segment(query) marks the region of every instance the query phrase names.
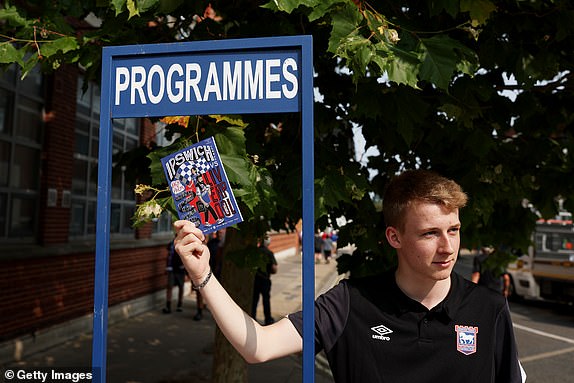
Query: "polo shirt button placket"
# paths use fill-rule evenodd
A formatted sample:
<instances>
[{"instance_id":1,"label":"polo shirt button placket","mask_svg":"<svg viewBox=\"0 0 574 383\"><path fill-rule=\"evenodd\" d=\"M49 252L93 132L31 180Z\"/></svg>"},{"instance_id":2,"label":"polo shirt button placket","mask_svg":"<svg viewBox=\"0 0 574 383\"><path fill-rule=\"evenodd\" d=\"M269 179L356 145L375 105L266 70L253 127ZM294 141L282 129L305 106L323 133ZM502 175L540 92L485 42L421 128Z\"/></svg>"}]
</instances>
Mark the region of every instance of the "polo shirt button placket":
<instances>
[{"instance_id":1,"label":"polo shirt button placket","mask_svg":"<svg viewBox=\"0 0 574 383\"><path fill-rule=\"evenodd\" d=\"M432 344L432 337L430 333L430 321L429 319L426 315L422 320L419 325L419 342L421 342L424 344L428 344L428 345Z\"/></svg>"}]
</instances>

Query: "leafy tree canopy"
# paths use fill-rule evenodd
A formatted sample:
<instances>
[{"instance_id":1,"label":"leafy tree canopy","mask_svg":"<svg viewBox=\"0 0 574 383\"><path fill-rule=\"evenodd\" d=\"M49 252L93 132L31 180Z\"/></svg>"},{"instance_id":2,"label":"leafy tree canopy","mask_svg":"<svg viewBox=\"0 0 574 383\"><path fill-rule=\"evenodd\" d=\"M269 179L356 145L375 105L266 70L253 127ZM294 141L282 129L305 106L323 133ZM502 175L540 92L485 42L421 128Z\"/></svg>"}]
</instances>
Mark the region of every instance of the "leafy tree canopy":
<instances>
[{"instance_id":1,"label":"leafy tree canopy","mask_svg":"<svg viewBox=\"0 0 574 383\"><path fill-rule=\"evenodd\" d=\"M99 79L102 46L281 35L312 34L314 38L314 64L317 99L315 110L316 217L318 228L343 216L350 223L340 228L340 244L354 243L364 252L341 260L340 267L364 274L388 264L379 201L389 178L399 170L418 167L431 168L459 181L470 196L470 203L462 212L464 246L484 244L526 249L535 218L534 209L547 218L555 213L557 196L565 199L565 207L574 211L572 107L574 3L566 0L499 1L495 0L441 0L397 1L325 0L221 1L145 0L39 1L5 1L0 13L0 65L18 63L24 75L37 64L49 72L68 62L83 67L89 80ZM292 225L300 218L301 193L300 120L294 115L253 115L238 117L192 117L184 129L173 123L166 130L186 133L182 140L191 140L215 134L249 222L257 232ZM359 159L353 139L360 130L368 147L379 154ZM161 183L154 175L153 162L162 152L151 152L152 172L149 184Z\"/></svg>"},{"instance_id":2,"label":"leafy tree canopy","mask_svg":"<svg viewBox=\"0 0 574 383\"><path fill-rule=\"evenodd\" d=\"M462 215L464 247L488 244L507 249L527 247L536 216L534 209L547 218L556 212L556 197L564 198L567 210L574 211L574 166L572 132L573 108L574 3L567 0L413 0L382 1L342 0L215 0L209 1L161 0L5 0L0 7L0 66L19 65L23 76L38 64L47 73L69 63L84 69L86 80L99 81L102 46L303 34L313 35L316 98L315 109L315 212L317 228L341 222L337 218L344 217L347 224L340 227L339 244L355 243L359 250L352 256L338 258L338 269L357 275L371 274L393 263L384 236L384 224L380 213L381 196L390 177L403 169L431 168L460 182L471 198ZM214 135L246 221L239 226L243 244L234 253L237 264L253 269L259 260L252 258L254 238L271 228L292 228L301 216L301 183L300 120L297 114L278 115L210 116L183 116L166 125L166 134L183 133L171 148L142 148L117 158L118 163L127 163L143 185L137 190L156 200L145 206L146 216L157 211L155 203L169 209L157 160L169 150ZM214 358L214 382L246 381L246 368L220 346ZM359 131L375 155L367 156L353 143ZM243 283L233 285L239 291Z\"/></svg>"}]
</instances>

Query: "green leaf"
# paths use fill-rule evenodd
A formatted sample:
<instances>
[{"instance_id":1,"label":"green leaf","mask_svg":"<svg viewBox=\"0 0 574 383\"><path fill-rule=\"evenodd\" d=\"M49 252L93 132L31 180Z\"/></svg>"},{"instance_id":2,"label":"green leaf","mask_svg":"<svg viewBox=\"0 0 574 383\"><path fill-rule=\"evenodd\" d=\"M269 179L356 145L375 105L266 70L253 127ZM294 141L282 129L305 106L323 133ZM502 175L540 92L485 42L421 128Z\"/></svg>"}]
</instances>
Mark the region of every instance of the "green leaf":
<instances>
[{"instance_id":1,"label":"green leaf","mask_svg":"<svg viewBox=\"0 0 574 383\"><path fill-rule=\"evenodd\" d=\"M420 78L430 82L442 89L447 90L453 75L457 69L465 69L467 73L472 74L471 70L472 66L466 67L460 63L469 61L468 59L473 56L468 48L457 41L445 35L438 35L430 38L425 38L421 39L421 44L422 52L421 57L422 63L419 74Z\"/></svg>"},{"instance_id":2,"label":"green leaf","mask_svg":"<svg viewBox=\"0 0 574 383\"><path fill-rule=\"evenodd\" d=\"M461 12L469 12L470 17L472 26L476 27L485 23L490 16L497 8L495 4L488 0L460 0L460 6Z\"/></svg>"},{"instance_id":3,"label":"green leaf","mask_svg":"<svg viewBox=\"0 0 574 383\"><path fill-rule=\"evenodd\" d=\"M22 67L21 73L22 71L21 79L23 79L27 76L30 71L34 69L34 68L38 63L38 54L35 52L29 56Z\"/></svg>"},{"instance_id":4,"label":"green leaf","mask_svg":"<svg viewBox=\"0 0 574 383\"><path fill-rule=\"evenodd\" d=\"M268 169L261 167L252 166L256 171L252 171L252 183L256 186L257 192L260 197L260 201L257 207L257 213L266 217L272 217L276 215L278 202L276 187L273 182L272 176Z\"/></svg>"},{"instance_id":5,"label":"green leaf","mask_svg":"<svg viewBox=\"0 0 574 383\"><path fill-rule=\"evenodd\" d=\"M8 43L4 43L0 45L0 63L5 64L9 64L15 62L22 66L24 65L23 61L24 53L20 50L16 49L12 44Z\"/></svg>"},{"instance_id":6,"label":"green leaf","mask_svg":"<svg viewBox=\"0 0 574 383\"><path fill-rule=\"evenodd\" d=\"M281 11L280 10L278 6L278 2L274 0L272 0L267 3L260 6L262 8L268 9L275 12Z\"/></svg>"},{"instance_id":7,"label":"green leaf","mask_svg":"<svg viewBox=\"0 0 574 383\"><path fill-rule=\"evenodd\" d=\"M215 142L220 153L224 153L228 155L234 154L242 156L246 154L245 149L245 135L243 130L239 128L229 127L231 128L225 128L221 130L216 130L219 132L214 135Z\"/></svg>"},{"instance_id":8,"label":"green leaf","mask_svg":"<svg viewBox=\"0 0 574 383\"><path fill-rule=\"evenodd\" d=\"M327 207L336 207L342 202L350 202L350 197L347 191L345 178L339 174L328 173L327 175L317 180L318 190L315 192L320 195L320 202Z\"/></svg>"},{"instance_id":9,"label":"green leaf","mask_svg":"<svg viewBox=\"0 0 574 383\"><path fill-rule=\"evenodd\" d=\"M422 63L419 75L421 79L426 80L442 89L448 89L450 81L456 67L456 60L452 48L449 44L449 38L444 36L433 36L432 38L426 39L421 39L421 43L424 49L422 57Z\"/></svg>"},{"instance_id":10,"label":"green leaf","mask_svg":"<svg viewBox=\"0 0 574 383\"><path fill-rule=\"evenodd\" d=\"M462 108L457 105L450 103L446 103L441 106L438 109L446 114L449 119L453 119L458 120L458 119L463 117L464 112Z\"/></svg>"},{"instance_id":11,"label":"green leaf","mask_svg":"<svg viewBox=\"0 0 574 383\"><path fill-rule=\"evenodd\" d=\"M373 12L369 10L365 10L364 13L369 29L381 40L385 39L384 38L384 31L388 28L388 24L384 18L380 14Z\"/></svg>"},{"instance_id":12,"label":"green leaf","mask_svg":"<svg viewBox=\"0 0 574 383\"><path fill-rule=\"evenodd\" d=\"M398 84L404 84L416 89L420 89L418 86L418 78L420 62L413 55L393 47L392 49L395 54L384 62L384 67L390 81L394 81Z\"/></svg>"},{"instance_id":13,"label":"green leaf","mask_svg":"<svg viewBox=\"0 0 574 383\"><path fill-rule=\"evenodd\" d=\"M282 11L289 14L301 6L304 6L312 10L311 11L308 16L308 20L312 22L326 15L332 6L341 3L346 3L348 0L273 0L261 6L274 11Z\"/></svg>"},{"instance_id":14,"label":"green leaf","mask_svg":"<svg viewBox=\"0 0 574 383\"><path fill-rule=\"evenodd\" d=\"M310 8L313 8L321 4L322 0L273 0L261 7L266 8L285 12L289 14L300 6L306 6Z\"/></svg>"},{"instance_id":15,"label":"green leaf","mask_svg":"<svg viewBox=\"0 0 574 383\"><path fill-rule=\"evenodd\" d=\"M146 12L155 7L160 3L164 2L163 1L157 0L137 0L137 6L138 14L139 16L139 12Z\"/></svg>"},{"instance_id":16,"label":"green leaf","mask_svg":"<svg viewBox=\"0 0 574 383\"><path fill-rule=\"evenodd\" d=\"M333 12L332 21L332 31L329 39L328 52L337 54L337 53L342 50L340 47L346 40L358 34L358 27L362 20L362 16L356 6L347 3L342 6L337 7L337 11Z\"/></svg>"},{"instance_id":17,"label":"green leaf","mask_svg":"<svg viewBox=\"0 0 574 383\"><path fill-rule=\"evenodd\" d=\"M329 212L333 208L338 208L341 204L352 203L352 200L361 200L365 193L366 185L363 180L356 176L350 177L345 173L331 172L322 177L315 180L315 196L316 194L315 208L316 220Z\"/></svg>"},{"instance_id":18,"label":"green leaf","mask_svg":"<svg viewBox=\"0 0 574 383\"><path fill-rule=\"evenodd\" d=\"M236 197L240 198L243 203L257 216L273 217L276 212L276 202L277 200L275 191L273 187L273 180L268 170L262 167L258 167L250 163L249 164L249 173L250 183L243 186L239 193L233 193Z\"/></svg>"},{"instance_id":19,"label":"green leaf","mask_svg":"<svg viewBox=\"0 0 574 383\"><path fill-rule=\"evenodd\" d=\"M465 59L461 59L457 64L456 67L457 71L461 73L465 73L471 75L473 75L475 71L477 68L476 61L470 61Z\"/></svg>"},{"instance_id":20,"label":"green leaf","mask_svg":"<svg viewBox=\"0 0 574 383\"><path fill-rule=\"evenodd\" d=\"M432 17L438 15L443 11L444 11L454 18L456 17L459 11L459 0L434 0L434 1L428 1L429 13Z\"/></svg>"},{"instance_id":21,"label":"green leaf","mask_svg":"<svg viewBox=\"0 0 574 383\"><path fill-rule=\"evenodd\" d=\"M330 1L318 1L318 4L312 7L312 11L308 16L309 21L313 22L321 18L326 15L331 8L333 6L340 3L345 3L345 0L332 0Z\"/></svg>"},{"instance_id":22,"label":"green leaf","mask_svg":"<svg viewBox=\"0 0 574 383\"><path fill-rule=\"evenodd\" d=\"M242 188L240 189L233 189L233 193L235 197L243 203L249 210L253 214L255 209L259 204L262 201L254 188ZM245 217L245 211L243 211L244 219Z\"/></svg>"},{"instance_id":23,"label":"green leaf","mask_svg":"<svg viewBox=\"0 0 574 383\"><path fill-rule=\"evenodd\" d=\"M110 2L113 7L114 10L115 8L115 15L116 17L124 11L124 6L126 5L126 1L128 0L111 0Z\"/></svg>"},{"instance_id":24,"label":"green leaf","mask_svg":"<svg viewBox=\"0 0 574 383\"><path fill-rule=\"evenodd\" d=\"M347 60L346 64L353 73L353 79L357 80L365 75L367 68L377 57L374 46L371 41L357 34L352 34L342 40L338 48L337 55L342 58Z\"/></svg>"},{"instance_id":25,"label":"green leaf","mask_svg":"<svg viewBox=\"0 0 574 383\"><path fill-rule=\"evenodd\" d=\"M17 8L15 6L11 6L0 10L0 20L4 21L9 25L14 27L18 27L29 28L32 26L32 22L29 21L25 18L19 15Z\"/></svg>"},{"instance_id":26,"label":"green leaf","mask_svg":"<svg viewBox=\"0 0 574 383\"><path fill-rule=\"evenodd\" d=\"M152 184L154 185L167 184L164 171L161 162L161 158L170 153L166 153L161 150L156 150L149 153L147 157L149 158L151 162L149 167L150 169L150 175L152 180Z\"/></svg>"},{"instance_id":27,"label":"green leaf","mask_svg":"<svg viewBox=\"0 0 574 383\"><path fill-rule=\"evenodd\" d=\"M75 37L63 37L55 40L42 42L41 46L40 51L43 56L49 57L56 54L60 51L64 53L78 49L78 43Z\"/></svg>"},{"instance_id":28,"label":"green leaf","mask_svg":"<svg viewBox=\"0 0 574 383\"><path fill-rule=\"evenodd\" d=\"M135 2L135 0L127 0L127 3L126 3L128 11L129 11L129 15L128 19L130 19L135 16L140 16L139 12L139 8L137 6Z\"/></svg>"},{"instance_id":29,"label":"green leaf","mask_svg":"<svg viewBox=\"0 0 574 383\"><path fill-rule=\"evenodd\" d=\"M371 44L369 40L357 34L351 34L341 39L341 40L336 53L339 57L349 60L362 61L361 59L354 57L362 55L361 50Z\"/></svg>"},{"instance_id":30,"label":"green leaf","mask_svg":"<svg viewBox=\"0 0 574 383\"><path fill-rule=\"evenodd\" d=\"M241 185L250 185L250 176L248 166L247 167L248 162L245 157L241 156L234 155L230 155L221 153L220 156L226 172L229 182Z\"/></svg>"},{"instance_id":31,"label":"green leaf","mask_svg":"<svg viewBox=\"0 0 574 383\"><path fill-rule=\"evenodd\" d=\"M367 39L366 43L359 46L355 55L357 57L357 61L358 65L362 68L366 68L366 66L370 63L372 58L374 55L374 49L368 40Z\"/></svg>"},{"instance_id":32,"label":"green leaf","mask_svg":"<svg viewBox=\"0 0 574 383\"><path fill-rule=\"evenodd\" d=\"M215 119L218 125L221 121L226 122L230 125L241 129L245 129L249 124L243 121L243 120L240 116L222 115L210 115L208 116Z\"/></svg>"}]
</instances>

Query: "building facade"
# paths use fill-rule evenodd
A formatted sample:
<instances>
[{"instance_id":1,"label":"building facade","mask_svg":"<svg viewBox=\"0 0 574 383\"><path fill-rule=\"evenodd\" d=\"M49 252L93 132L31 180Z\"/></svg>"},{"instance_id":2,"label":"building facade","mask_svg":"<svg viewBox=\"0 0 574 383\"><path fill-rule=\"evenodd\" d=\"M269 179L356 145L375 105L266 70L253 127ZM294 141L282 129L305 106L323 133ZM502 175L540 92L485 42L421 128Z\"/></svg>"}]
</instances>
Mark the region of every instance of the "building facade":
<instances>
[{"instance_id":1,"label":"building facade","mask_svg":"<svg viewBox=\"0 0 574 383\"><path fill-rule=\"evenodd\" d=\"M16 359L28 351L22 349L25 339L28 343L41 342L37 335L80 318L89 319L93 313L96 203L98 190L97 179L100 98L99 89L95 84L84 84L81 71L72 66L64 66L49 76L34 72L22 80L14 67L0 76L0 292L0 354L13 354ZM165 287L165 273L166 247L173 236L168 215L139 229L131 228L131 218L136 206L135 180L131 178L129 169L115 169L112 179L110 260L109 265L109 302L110 308L161 292ZM126 151L155 141L162 146L162 137L157 137L156 128L146 119L114 119L113 153ZM297 234L278 235L272 243L272 250L280 251L297 246Z\"/></svg>"},{"instance_id":2,"label":"building facade","mask_svg":"<svg viewBox=\"0 0 574 383\"><path fill-rule=\"evenodd\" d=\"M74 67L64 67L48 77L36 71L22 80L14 67L0 78L0 288L3 298L0 302L0 342L36 333L44 328L93 313L95 228L100 95L98 87L90 83L85 90L81 73ZM151 293L164 287L166 246L172 235L167 217L138 231L130 226L136 203L134 192L135 181L126 176L127 168L114 175L112 195L109 303L113 305ZM155 126L136 119L114 121L114 152L125 151L148 143L155 135Z\"/></svg>"}]
</instances>

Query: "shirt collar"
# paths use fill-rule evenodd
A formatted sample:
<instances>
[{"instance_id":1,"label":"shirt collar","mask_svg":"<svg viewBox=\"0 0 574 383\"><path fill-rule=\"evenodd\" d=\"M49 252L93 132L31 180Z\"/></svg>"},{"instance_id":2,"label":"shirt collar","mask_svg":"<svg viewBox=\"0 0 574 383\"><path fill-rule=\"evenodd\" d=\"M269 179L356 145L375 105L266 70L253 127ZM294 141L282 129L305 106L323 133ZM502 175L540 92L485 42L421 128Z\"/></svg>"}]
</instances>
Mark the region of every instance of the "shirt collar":
<instances>
[{"instance_id":1,"label":"shirt collar","mask_svg":"<svg viewBox=\"0 0 574 383\"><path fill-rule=\"evenodd\" d=\"M398 316L402 315L409 312L427 313L438 318L447 321L452 320L455 316L464 296L464 285L461 276L454 272L450 275L451 281L450 289L445 299L436 306L430 310L420 303L404 294L397 284L393 273L385 273L383 280L385 290L388 292L382 300L387 300L389 304L387 308L391 309Z\"/></svg>"}]
</instances>

